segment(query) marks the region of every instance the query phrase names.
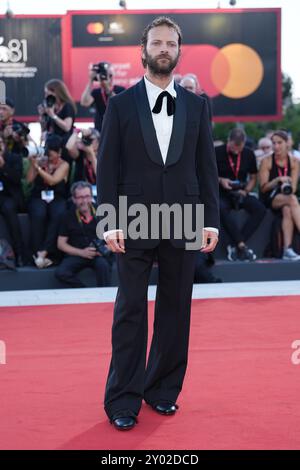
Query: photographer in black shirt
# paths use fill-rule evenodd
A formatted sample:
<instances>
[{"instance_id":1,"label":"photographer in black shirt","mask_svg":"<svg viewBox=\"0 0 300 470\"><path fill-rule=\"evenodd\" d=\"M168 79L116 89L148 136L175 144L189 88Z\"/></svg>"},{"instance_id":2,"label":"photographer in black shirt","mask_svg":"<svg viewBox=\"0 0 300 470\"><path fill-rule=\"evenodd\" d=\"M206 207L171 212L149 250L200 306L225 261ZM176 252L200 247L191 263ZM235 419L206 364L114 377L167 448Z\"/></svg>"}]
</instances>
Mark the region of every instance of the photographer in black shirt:
<instances>
[{"instance_id":1,"label":"photographer in black shirt","mask_svg":"<svg viewBox=\"0 0 300 470\"><path fill-rule=\"evenodd\" d=\"M65 150L65 145L72 133L76 112L76 105L67 87L64 82L58 79L50 79L45 85L45 97L43 103L38 106L38 111L40 115L40 119L42 130L45 134L45 141L52 134L58 135L62 141L62 158L70 164L70 158L66 149Z\"/></svg>"},{"instance_id":2,"label":"photographer in black shirt","mask_svg":"<svg viewBox=\"0 0 300 470\"><path fill-rule=\"evenodd\" d=\"M28 154L26 148L28 141L30 131L28 127L23 123L14 119L15 106L12 100L7 97L5 103L0 103L0 135L3 139L5 144L8 151L18 155L26 157Z\"/></svg>"},{"instance_id":3,"label":"photographer in black shirt","mask_svg":"<svg viewBox=\"0 0 300 470\"><path fill-rule=\"evenodd\" d=\"M264 217L266 209L262 203L254 196L249 195L255 186L257 181L257 173L256 160L253 151L245 146L246 136L243 130L239 128L235 128L229 133L228 143L216 148L216 152L220 189L220 214L222 223L231 240L231 244L227 246L228 254L228 259L231 261L239 260L252 261L256 259L255 253L247 247L246 242L256 230ZM247 220L242 229L239 228L234 211L245 209L250 215Z\"/></svg>"},{"instance_id":4,"label":"photographer in black shirt","mask_svg":"<svg viewBox=\"0 0 300 470\"><path fill-rule=\"evenodd\" d=\"M92 188L89 183L81 181L72 184L71 191L74 206L65 215L62 220L57 243L58 247L66 256L56 270L56 277L68 287L86 287L77 276L79 272L88 267L94 269L96 276L97 286L108 286L110 283L111 265L113 258L113 254L106 245L104 241L97 238L96 231L97 221L95 216L96 212L92 204Z\"/></svg>"},{"instance_id":5,"label":"photographer in black shirt","mask_svg":"<svg viewBox=\"0 0 300 470\"><path fill-rule=\"evenodd\" d=\"M120 86L114 85L113 82L114 74L112 65L107 62L100 62L97 64L89 64L89 80L82 94L80 104L85 107L94 106L96 111L95 118L95 128L101 132L103 117L104 116L109 98L125 90L125 88ZM100 86L93 88L96 83Z\"/></svg>"},{"instance_id":6,"label":"photographer in black shirt","mask_svg":"<svg viewBox=\"0 0 300 470\"><path fill-rule=\"evenodd\" d=\"M57 254L56 242L60 218L67 206L67 197L69 168L69 164L62 159L62 142L59 136L53 134L48 137L45 147L45 155L37 155L28 157L30 164L26 177L28 183L32 183L30 198L28 202L28 209L31 225L31 240L34 262L38 268L45 268L51 265Z\"/></svg>"},{"instance_id":7,"label":"photographer in black shirt","mask_svg":"<svg viewBox=\"0 0 300 470\"><path fill-rule=\"evenodd\" d=\"M100 139L100 134L97 129L87 128L89 129L76 130L71 136L66 144L66 148L68 151L71 158L74 159L75 163L74 182L79 181L86 181L96 188L96 177L97 159L97 155Z\"/></svg>"},{"instance_id":8,"label":"photographer in black shirt","mask_svg":"<svg viewBox=\"0 0 300 470\"><path fill-rule=\"evenodd\" d=\"M18 266L23 266L24 258L24 251L21 233L20 223L18 217L18 211L23 205L23 196L21 183L22 173L22 160L19 155L12 153L8 151L2 137L0 135L0 212L4 217L9 230Z\"/></svg>"}]
</instances>

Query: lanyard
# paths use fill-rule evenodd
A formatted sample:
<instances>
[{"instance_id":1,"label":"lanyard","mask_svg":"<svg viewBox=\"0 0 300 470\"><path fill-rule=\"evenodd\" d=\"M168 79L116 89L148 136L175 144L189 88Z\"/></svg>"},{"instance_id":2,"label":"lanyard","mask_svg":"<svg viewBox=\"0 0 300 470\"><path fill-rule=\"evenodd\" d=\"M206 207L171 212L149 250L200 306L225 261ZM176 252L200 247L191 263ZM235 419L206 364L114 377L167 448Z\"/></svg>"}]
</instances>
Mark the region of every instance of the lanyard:
<instances>
[{"instance_id":1,"label":"lanyard","mask_svg":"<svg viewBox=\"0 0 300 470\"><path fill-rule=\"evenodd\" d=\"M108 100L110 96L111 95L107 95L106 95L105 91L102 87L100 88L103 101L105 105L106 107L107 105ZM111 87L111 89L110 94L113 92L113 87Z\"/></svg>"},{"instance_id":2,"label":"lanyard","mask_svg":"<svg viewBox=\"0 0 300 470\"><path fill-rule=\"evenodd\" d=\"M230 154L228 152L228 158L231 169L235 177L235 179L238 179L239 169L240 171L241 157L241 152L238 153L237 159L236 166L235 166L232 158Z\"/></svg>"},{"instance_id":3,"label":"lanyard","mask_svg":"<svg viewBox=\"0 0 300 470\"><path fill-rule=\"evenodd\" d=\"M286 161L283 169L276 163L276 159L275 162L277 169L278 175L282 177L283 176L287 176L288 168L288 162Z\"/></svg>"}]
</instances>

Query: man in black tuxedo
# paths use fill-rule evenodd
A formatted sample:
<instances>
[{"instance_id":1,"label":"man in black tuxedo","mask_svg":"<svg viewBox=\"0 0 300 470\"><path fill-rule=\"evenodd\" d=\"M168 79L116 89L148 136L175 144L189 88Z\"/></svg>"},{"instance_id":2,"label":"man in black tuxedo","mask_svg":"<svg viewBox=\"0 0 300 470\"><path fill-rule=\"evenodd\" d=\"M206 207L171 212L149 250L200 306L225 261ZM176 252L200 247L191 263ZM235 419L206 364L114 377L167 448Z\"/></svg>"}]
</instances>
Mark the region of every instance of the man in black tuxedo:
<instances>
[{"instance_id":1,"label":"man in black tuxedo","mask_svg":"<svg viewBox=\"0 0 300 470\"><path fill-rule=\"evenodd\" d=\"M119 285L114 311L112 334L112 357L105 392L105 410L111 422L118 430L128 430L135 426L143 398L156 412L166 415L174 414L178 408L176 401L182 387L187 364L191 301L196 252L200 249L206 253L213 251L217 243L219 222L217 168L206 101L174 84L172 72L176 65L180 54L181 34L180 27L169 18L162 17L156 19L146 27L142 39L142 61L145 68L145 77L133 87L110 99L102 130L97 170L98 214L100 218L98 236L103 236L111 250L116 253ZM159 237L142 237L126 236L129 222L125 226L120 213L115 226L103 229L104 212L99 210L103 204L109 204L119 211L120 196L127 196L128 207L140 202L150 211L154 204L189 204L193 211L191 224L195 222L195 206L204 203L204 224L202 244L187 249L187 238L185 234L178 238L171 223L169 236L165 237L164 226L159 226ZM146 366L147 333L147 290L152 264L156 256L158 261L159 275L156 298L154 331L148 361ZM149 216L148 224L154 223Z\"/></svg>"}]
</instances>

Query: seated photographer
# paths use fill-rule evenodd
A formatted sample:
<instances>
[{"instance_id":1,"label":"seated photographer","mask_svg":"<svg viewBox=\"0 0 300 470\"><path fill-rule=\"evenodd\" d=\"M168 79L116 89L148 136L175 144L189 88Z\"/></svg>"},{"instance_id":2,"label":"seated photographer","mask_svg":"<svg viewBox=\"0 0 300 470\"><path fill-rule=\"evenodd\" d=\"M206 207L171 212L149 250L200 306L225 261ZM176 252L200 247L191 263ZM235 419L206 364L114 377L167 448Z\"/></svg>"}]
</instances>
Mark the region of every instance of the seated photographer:
<instances>
[{"instance_id":1,"label":"seated photographer","mask_svg":"<svg viewBox=\"0 0 300 470\"><path fill-rule=\"evenodd\" d=\"M74 204L74 207L67 212L63 218L59 231L57 246L65 255L61 263L57 268L55 273L57 278L69 287L73 287L77 288L85 286L76 275L87 266L95 270L97 286L109 286L110 282L111 268L111 263L113 259L113 254L107 247L104 241L97 238L96 231L97 221L95 216L96 212L92 204L92 188L89 183L83 181L74 183L71 188L71 192Z\"/></svg>"},{"instance_id":2,"label":"seated photographer","mask_svg":"<svg viewBox=\"0 0 300 470\"><path fill-rule=\"evenodd\" d=\"M63 214L67 205L67 183L69 171L69 164L61 158L62 148L61 138L56 135L50 135L46 141L45 152L45 156L32 156L28 157L31 163L26 178L28 182L33 184L30 197L28 204L28 211L31 223L31 239L33 252L33 256L35 263L38 268L44 268L50 266L53 262L48 255L55 256L57 251L56 244L59 223L61 214Z\"/></svg>"},{"instance_id":3,"label":"seated photographer","mask_svg":"<svg viewBox=\"0 0 300 470\"><path fill-rule=\"evenodd\" d=\"M288 135L285 131L279 130L274 132L272 137L273 151L272 155L265 157L261 164L259 174L261 197L266 206L276 211L281 211L282 216L283 248L283 259L290 260L298 260L300 257L291 247L294 230L295 227L300 232L300 206L297 198L295 194L297 187L299 172L299 162L296 157L289 155L288 140Z\"/></svg>"},{"instance_id":4,"label":"seated photographer","mask_svg":"<svg viewBox=\"0 0 300 470\"><path fill-rule=\"evenodd\" d=\"M222 224L230 237L232 243L227 247L228 255L228 259L231 261L241 260L246 261L252 261L256 259L256 254L246 244L247 241L255 231L264 217L266 210L263 204L254 196L249 195L255 186L257 179L257 171L255 155L249 148L245 147L246 135L241 128L235 128L230 132L227 143L216 148L216 153L219 179L220 189L220 215ZM239 228L234 212L240 209L244 209L251 215L247 219L242 229Z\"/></svg>"},{"instance_id":5,"label":"seated photographer","mask_svg":"<svg viewBox=\"0 0 300 470\"><path fill-rule=\"evenodd\" d=\"M0 104L0 135L4 140L6 147L9 152L23 156L27 156L26 146L28 142L28 138L30 130L25 124L14 119L14 115L15 109L14 104L12 100L7 97L5 103Z\"/></svg>"},{"instance_id":6,"label":"seated photographer","mask_svg":"<svg viewBox=\"0 0 300 470\"><path fill-rule=\"evenodd\" d=\"M79 181L86 181L95 187L96 181L97 155L100 139L100 133L95 129L90 128L88 129L83 129L79 132L76 130L69 139L66 145L66 149L68 150L70 157L75 160L74 182Z\"/></svg>"},{"instance_id":7,"label":"seated photographer","mask_svg":"<svg viewBox=\"0 0 300 470\"><path fill-rule=\"evenodd\" d=\"M23 266L24 258L24 249L22 239L20 223L18 217L18 209L23 206L23 195L21 182L22 174L22 159L20 159L19 155L7 151L3 138L0 135L0 212L4 217L9 230L16 259L16 262L19 267Z\"/></svg>"},{"instance_id":8,"label":"seated photographer","mask_svg":"<svg viewBox=\"0 0 300 470\"><path fill-rule=\"evenodd\" d=\"M51 79L45 85L45 98L42 104L38 105L38 109L42 130L46 132L46 139L51 134L55 134L61 137L62 141L62 157L70 164L70 158L65 148L64 148L67 141L73 132L73 128L76 112L76 105L67 87L63 81L56 79Z\"/></svg>"},{"instance_id":9,"label":"seated photographer","mask_svg":"<svg viewBox=\"0 0 300 470\"><path fill-rule=\"evenodd\" d=\"M125 87L114 85L113 82L114 74L112 65L107 62L100 62L97 64L89 64L89 68L88 72L89 80L82 94L80 104L84 107L94 106L96 111L95 116L95 127L100 133L103 119L109 98L125 90ZM98 84L98 88L94 88L94 84Z\"/></svg>"}]
</instances>

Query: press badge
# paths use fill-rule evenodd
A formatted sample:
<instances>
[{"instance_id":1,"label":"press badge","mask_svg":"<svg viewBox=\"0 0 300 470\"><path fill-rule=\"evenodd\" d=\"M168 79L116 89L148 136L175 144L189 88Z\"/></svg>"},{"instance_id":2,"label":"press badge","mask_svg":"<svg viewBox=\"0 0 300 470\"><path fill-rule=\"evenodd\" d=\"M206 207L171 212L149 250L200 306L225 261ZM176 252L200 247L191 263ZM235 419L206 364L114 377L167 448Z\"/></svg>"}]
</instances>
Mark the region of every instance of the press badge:
<instances>
[{"instance_id":1,"label":"press badge","mask_svg":"<svg viewBox=\"0 0 300 470\"><path fill-rule=\"evenodd\" d=\"M45 190L41 191L41 196L42 200L47 201L45 202L50 203L54 198L54 191L52 190Z\"/></svg>"},{"instance_id":2,"label":"press badge","mask_svg":"<svg viewBox=\"0 0 300 470\"><path fill-rule=\"evenodd\" d=\"M2 181L0 181L0 191L3 191L4 189L4 187Z\"/></svg>"}]
</instances>

